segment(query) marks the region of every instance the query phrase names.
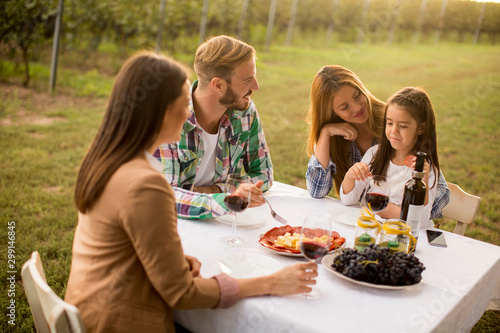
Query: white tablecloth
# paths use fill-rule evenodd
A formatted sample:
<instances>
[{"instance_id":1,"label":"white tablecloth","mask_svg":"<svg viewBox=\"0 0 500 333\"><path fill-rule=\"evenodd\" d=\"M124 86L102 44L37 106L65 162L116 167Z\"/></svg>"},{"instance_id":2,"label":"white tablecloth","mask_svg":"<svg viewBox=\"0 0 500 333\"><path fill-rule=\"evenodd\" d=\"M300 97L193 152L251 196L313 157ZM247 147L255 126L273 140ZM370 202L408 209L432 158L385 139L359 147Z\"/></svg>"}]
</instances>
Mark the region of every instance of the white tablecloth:
<instances>
[{"instance_id":1,"label":"white tablecloth","mask_svg":"<svg viewBox=\"0 0 500 333\"><path fill-rule=\"evenodd\" d=\"M316 286L322 294L322 298L310 300L297 295L284 297L263 296L241 300L229 309L216 309L175 310L175 320L193 332L349 332L468 332L480 318L488 305L489 299L500 297L500 247L451 233L445 232L448 248L433 247L427 244L425 234L421 232L416 254L426 267L421 284L401 290L383 290L357 285L339 278L320 265ZM231 234L231 226L212 220L178 220L178 227L185 253L196 257L203 263L201 273L205 278L221 273L217 262L227 254L239 252L262 254L277 259L282 266L306 259L287 257L272 253L257 242L259 236L274 227L282 225L271 217L267 206L253 208L265 214L265 220L260 225L237 228L237 235L245 240L245 246L238 248L228 247L220 242L220 237ZM331 198L314 199L303 189L276 182L266 195L276 212L288 220L290 226L299 226L306 215L315 212L328 212L342 207L340 202ZM334 229L347 239L348 246L353 243L355 227L335 222Z\"/></svg>"}]
</instances>

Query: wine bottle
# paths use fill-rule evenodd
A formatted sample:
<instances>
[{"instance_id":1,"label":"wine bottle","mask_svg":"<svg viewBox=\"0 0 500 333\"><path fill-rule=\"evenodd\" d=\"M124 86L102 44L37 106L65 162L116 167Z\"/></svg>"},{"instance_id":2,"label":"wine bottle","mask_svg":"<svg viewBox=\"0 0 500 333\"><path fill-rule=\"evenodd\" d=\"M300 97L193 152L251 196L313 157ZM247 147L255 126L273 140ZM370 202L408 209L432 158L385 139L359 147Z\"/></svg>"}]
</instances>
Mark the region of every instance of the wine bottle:
<instances>
[{"instance_id":1,"label":"wine bottle","mask_svg":"<svg viewBox=\"0 0 500 333\"><path fill-rule=\"evenodd\" d=\"M424 175L423 169L426 156L426 153L422 152L418 152L417 155L416 165L411 178L405 185L403 200L401 210L400 219L406 222L411 228L412 235L417 239L420 227L422 212L424 207L426 192L426 185L422 179Z\"/></svg>"}]
</instances>

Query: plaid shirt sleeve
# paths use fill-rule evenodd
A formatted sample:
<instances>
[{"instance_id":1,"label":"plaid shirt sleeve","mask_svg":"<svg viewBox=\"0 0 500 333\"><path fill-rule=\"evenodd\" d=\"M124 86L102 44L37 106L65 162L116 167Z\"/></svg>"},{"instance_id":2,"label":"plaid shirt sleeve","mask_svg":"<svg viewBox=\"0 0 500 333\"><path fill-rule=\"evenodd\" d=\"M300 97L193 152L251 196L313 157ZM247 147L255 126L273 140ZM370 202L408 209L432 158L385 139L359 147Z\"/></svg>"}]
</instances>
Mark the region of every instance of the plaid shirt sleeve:
<instances>
[{"instance_id":1,"label":"plaid shirt sleeve","mask_svg":"<svg viewBox=\"0 0 500 333\"><path fill-rule=\"evenodd\" d=\"M307 188L310 194L314 198L322 198L326 196L331 190L333 186L333 176L336 172L336 168L334 163L330 159L328 165L326 169L325 169L313 154L308 163L308 167L306 173L306 180Z\"/></svg>"},{"instance_id":2,"label":"plaid shirt sleeve","mask_svg":"<svg viewBox=\"0 0 500 333\"><path fill-rule=\"evenodd\" d=\"M190 191L192 184L182 185L179 179L180 175L178 150L176 144L167 144L159 147L154 156L163 164L163 174L167 181L172 185L176 199L177 217L185 219L199 219L210 218L227 214L228 211L224 204L225 193L206 194Z\"/></svg>"},{"instance_id":3,"label":"plaid shirt sleeve","mask_svg":"<svg viewBox=\"0 0 500 333\"><path fill-rule=\"evenodd\" d=\"M447 185L447 183L441 171L440 171L437 184L438 188L437 189L436 197L433 203L430 219L435 219L443 217L442 212L443 208L449 203L450 197L450 191Z\"/></svg>"},{"instance_id":4,"label":"plaid shirt sleeve","mask_svg":"<svg viewBox=\"0 0 500 333\"><path fill-rule=\"evenodd\" d=\"M255 183L261 179L264 183L261 189L263 191L267 191L272 186L273 178L273 169L269 151L265 138L261 122L256 109L254 109L255 111L251 125L248 141L247 150L243 157L243 164L246 171L247 169L247 174L252 178L252 182Z\"/></svg>"},{"instance_id":5,"label":"plaid shirt sleeve","mask_svg":"<svg viewBox=\"0 0 500 333\"><path fill-rule=\"evenodd\" d=\"M207 194L190 191L178 187L174 187L175 199L176 199L177 217L184 219L202 219L215 217L227 214L228 212L224 203L224 199L227 194L223 193Z\"/></svg>"},{"instance_id":6,"label":"plaid shirt sleeve","mask_svg":"<svg viewBox=\"0 0 500 333\"><path fill-rule=\"evenodd\" d=\"M323 168L321 164L313 154L308 163L308 168L306 172L306 180L307 188L311 196L315 198L323 198L333 189L333 177L336 173L336 167L330 158L327 168ZM352 142L349 149L349 156L352 165L361 161L362 157L354 142Z\"/></svg>"}]
</instances>

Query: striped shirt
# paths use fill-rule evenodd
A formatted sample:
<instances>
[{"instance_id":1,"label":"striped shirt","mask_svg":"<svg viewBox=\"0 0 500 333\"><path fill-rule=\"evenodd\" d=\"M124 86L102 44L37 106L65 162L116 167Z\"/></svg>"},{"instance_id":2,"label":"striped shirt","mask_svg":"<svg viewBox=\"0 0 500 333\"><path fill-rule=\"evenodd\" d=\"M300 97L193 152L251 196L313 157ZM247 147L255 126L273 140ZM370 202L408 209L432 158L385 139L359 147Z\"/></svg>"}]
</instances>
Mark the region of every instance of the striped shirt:
<instances>
[{"instance_id":1,"label":"striped shirt","mask_svg":"<svg viewBox=\"0 0 500 333\"><path fill-rule=\"evenodd\" d=\"M248 109L244 111L228 110L222 117L219 126L219 139L215 149L215 172L213 178L213 184L222 187L229 173L247 173L255 184L258 180L263 180L264 184L261 188L264 192L271 187L273 179L272 163L259 116L254 104L251 100ZM163 145L153 154L163 165L163 173L168 182L173 186L176 200L178 217L188 219L200 219L223 215L229 212L224 204L225 193L204 194L192 191L193 186L197 172L205 153L203 140L201 134L202 130L196 120L192 99L189 105L191 115L184 125L179 142ZM196 88L198 81L195 81L191 88L191 95Z\"/></svg>"}]
</instances>

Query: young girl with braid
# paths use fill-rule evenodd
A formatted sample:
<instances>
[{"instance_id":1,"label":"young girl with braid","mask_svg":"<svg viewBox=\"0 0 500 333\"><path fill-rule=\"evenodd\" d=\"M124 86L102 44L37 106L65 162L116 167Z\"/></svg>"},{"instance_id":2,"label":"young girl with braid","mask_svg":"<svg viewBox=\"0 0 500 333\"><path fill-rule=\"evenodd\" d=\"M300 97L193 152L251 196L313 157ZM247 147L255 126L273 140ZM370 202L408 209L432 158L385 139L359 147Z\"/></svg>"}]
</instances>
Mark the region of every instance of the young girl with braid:
<instances>
[{"instance_id":1,"label":"young girl with braid","mask_svg":"<svg viewBox=\"0 0 500 333\"><path fill-rule=\"evenodd\" d=\"M372 175L382 175L387 177L391 188L389 196L390 203L385 209L378 213L382 218L399 218L405 183L412 178L412 172L415 165L415 160L409 168L405 164L405 159L410 155L416 155L417 150L427 153L427 160L424 166L425 174L423 180L427 186L426 198L420 226L426 229L434 226L430 219L431 211L437 190L437 176L440 171L437 150L435 113L429 98L425 91L419 88L408 87L400 90L389 99L385 107L384 128L384 135L381 139L381 143L372 147L366 152L361 161L355 164L348 170L340 187L340 193L341 201L348 206L358 202L365 187L365 180Z\"/></svg>"}]
</instances>

